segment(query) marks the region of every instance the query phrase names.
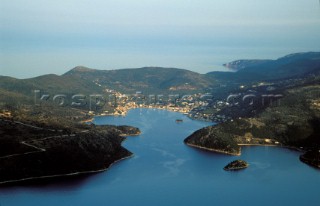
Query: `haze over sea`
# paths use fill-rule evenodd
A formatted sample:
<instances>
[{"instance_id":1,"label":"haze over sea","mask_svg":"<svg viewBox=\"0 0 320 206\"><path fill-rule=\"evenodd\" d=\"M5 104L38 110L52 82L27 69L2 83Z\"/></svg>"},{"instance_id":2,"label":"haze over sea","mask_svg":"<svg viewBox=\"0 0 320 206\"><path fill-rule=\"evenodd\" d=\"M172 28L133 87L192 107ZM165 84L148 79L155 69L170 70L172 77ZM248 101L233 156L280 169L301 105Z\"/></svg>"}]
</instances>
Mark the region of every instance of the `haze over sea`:
<instances>
[{"instance_id":1,"label":"haze over sea","mask_svg":"<svg viewBox=\"0 0 320 206\"><path fill-rule=\"evenodd\" d=\"M319 51L320 45L320 9L318 0L271 0L267 1L245 0L241 1L235 0L222 1L218 0L180 0L172 1L140 0L136 1L124 0L94 0L90 1L78 0L58 0L54 1L44 0L25 1L21 0L1 0L0 7L0 75L7 75L22 78L30 77L50 73L61 74L78 65L99 69L113 69L155 66L184 68L203 73L216 70L223 70L221 64L234 60L247 58L272 59L291 53L309 51Z\"/></svg>"}]
</instances>

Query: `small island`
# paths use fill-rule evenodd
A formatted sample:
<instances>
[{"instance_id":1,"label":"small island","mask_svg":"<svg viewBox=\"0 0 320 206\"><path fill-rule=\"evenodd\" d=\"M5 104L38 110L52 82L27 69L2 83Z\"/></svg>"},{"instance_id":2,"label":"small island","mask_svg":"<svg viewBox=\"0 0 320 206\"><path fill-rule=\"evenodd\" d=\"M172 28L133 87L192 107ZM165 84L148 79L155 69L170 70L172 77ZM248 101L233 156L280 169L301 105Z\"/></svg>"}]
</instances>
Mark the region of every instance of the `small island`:
<instances>
[{"instance_id":1,"label":"small island","mask_svg":"<svg viewBox=\"0 0 320 206\"><path fill-rule=\"evenodd\" d=\"M235 171L247 168L249 165L248 163L242 160L237 160L233 161L224 167L224 170L229 171Z\"/></svg>"}]
</instances>

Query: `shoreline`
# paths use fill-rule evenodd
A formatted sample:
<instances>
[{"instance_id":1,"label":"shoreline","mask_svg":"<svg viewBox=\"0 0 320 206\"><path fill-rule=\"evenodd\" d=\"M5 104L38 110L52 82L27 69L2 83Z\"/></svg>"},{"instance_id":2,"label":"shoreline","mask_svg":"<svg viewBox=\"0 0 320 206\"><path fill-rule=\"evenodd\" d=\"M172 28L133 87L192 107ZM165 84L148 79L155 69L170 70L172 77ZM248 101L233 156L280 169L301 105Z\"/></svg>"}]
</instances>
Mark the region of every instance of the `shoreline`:
<instances>
[{"instance_id":1,"label":"shoreline","mask_svg":"<svg viewBox=\"0 0 320 206\"><path fill-rule=\"evenodd\" d=\"M260 146L275 147L282 147L280 145L270 144L264 144L266 145L262 144L237 144L237 145L242 147L243 146L249 146L247 147L252 146Z\"/></svg>"},{"instance_id":2,"label":"shoreline","mask_svg":"<svg viewBox=\"0 0 320 206\"><path fill-rule=\"evenodd\" d=\"M54 178L67 177L81 175L98 173L107 171L109 169L115 164L123 160L128 159L134 156L134 154L132 154L130 155L116 160L107 167L102 169L89 171L76 172L63 174L52 175L48 175L36 177L32 177L19 179L15 180L9 180L0 182L0 186L13 183L17 183L27 181L34 180L38 180Z\"/></svg>"},{"instance_id":3,"label":"shoreline","mask_svg":"<svg viewBox=\"0 0 320 206\"><path fill-rule=\"evenodd\" d=\"M249 146L247 147L254 146L259 146L272 147L287 148L285 149L293 150L304 153L305 151L306 153L306 150L296 147L292 146L288 146L277 144L265 144L267 145L259 144L237 144L242 147L243 146Z\"/></svg>"},{"instance_id":4,"label":"shoreline","mask_svg":"<svg viewBox=\"0 0 320 206\"><path fill-rule=\"evenodd\" d=\"M300 155L299 160L304 163L308 165L317 169L320 169L320 164L318 164L311 160L307 158L302 155Z\"/></svg>"},{"instance_id":5,"label":"shoreline","mask_svg":"<svg viewBox=\"0 0 320 206\"><path fill-rule=\"evenodd\" d=\"M141 131L140 133L132 134L119 134L119 136L124 137L134 137L139 136L143 133Z\"/></svg>"},{"instance_id":6,"label":"shoreline","mask_svg":"<svg viewBox=\"0 0 320 206\"><path fill-rule=\"evenodd\" d=\"M93 123L95 117L104 117L108 116L119 117L125 117L130 110L137 109L150 109L165 110L171 112L176 112L184 115L190 119L192 120L205 122L209 122L217 124L221 123L222 122L217 122L210 119L201 118L197 118L191 117L189 111L190 113L191 109L187 110L181 110L176 108L164 107L162 108L158 107L154 107L150 105L145 105L143 106L139 106L128 108L127 110L120 114L118 113L102 113L104 112L95 115L91 115L92 117L92 118L85 120L80 121L80 123Z\"/></svg>"},{"instance_id":7,"label":"shoreline","mask_svg":"<svg viewBox=\"0 0 320 206\"><path fill-rule=\"evenodd\" d=\"M177 112L188 116L188 112L179 110L179 109L164 108L148 106L139 106L135 107L129 108L121 114L110 113L106 114L100 113L101 114L92 115L95 117L112 116L126 116L129 111L135 109L153 109L164 110L172 112ZM92 118L87 120L81 121L82 122L89 122L95 118Z\"/></svg>"},{"instance_id":8,"label":"shoreline","mask_svg":"<svg viewBox=\"0 0 320 206\"><path fill-rule=\"evenodd\" d=\"M229 168L222 168L226 171L235 171L245 169L249 167L249 165L241 167L236 167L228 169Z\"/></svg>"},{"instance_id":9,"label":"shoreline","mask_svg":"<svg viewBox=\"0 0 320 206\"><path fill-rule=\"evenodd\" d=\"M235 153L227 152L222 150L209 148L192 144L190 143L184 143L187 145L191 147L192 147L208 151L215 152L223 154L231 155L236 156L240 156L241 154L241 148L244 147L256 146L273 147L277 147L284 148L297 151L300 152L307 152L304 150L296 147L290 146L279 145L271 144L265 144L267 145L259 144L238 144L239 147L240 145L240 151L239 153Z\"/></svg>"},{"instance_id":10,"label":"shoreline","mask_svg":"<svg viewBox=\"0 0 320 206\"><path fill-rule=\"evenodd\" d=\"M238 153L234 153L228 152L222 150L209 148L196 145L189 143L184 143L187 145L191 147L192 147L208 151L219 153L230 155L236 156L240 156L241 154L241 147L240 150Z\"/></svg>"}]
</instances>

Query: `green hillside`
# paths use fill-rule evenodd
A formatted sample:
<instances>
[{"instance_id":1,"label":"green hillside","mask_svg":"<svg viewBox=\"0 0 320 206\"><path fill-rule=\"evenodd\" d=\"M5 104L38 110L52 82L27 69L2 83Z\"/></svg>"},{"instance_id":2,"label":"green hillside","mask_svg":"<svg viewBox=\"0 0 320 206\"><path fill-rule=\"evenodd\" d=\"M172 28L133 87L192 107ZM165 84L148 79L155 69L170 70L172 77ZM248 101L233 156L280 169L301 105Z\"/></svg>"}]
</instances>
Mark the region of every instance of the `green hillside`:
<instances>
[{"instance_id":1,"label":"green hillside","mask_svg":"<svg viewBox=\"0 0 320 206\"><path fill-rule=\"evenodd\" d=\"M183 91L195 91L202 90L213 85L214 82L205 76L198 73L182 69L154 67L148 67L133 69L105 70L94 70L83 67L76 67L62 76L67 77L75 77L79 79L92 81L109 89L113 89L125 93L130 93L140 91L147 93L158 92Z\"/></svg>"},{"instance_id":2,"label":"green hillside","mask_svg":"<svg viewBox=\"0 0 320 206\"><path fill-rule=\"evenodd\" d=\"M320 147L320 134L319 130L320 116L320 99L319 95L320 87L320 83L313 85L296 87L285 91L285 97L281 99L281 104L268 107L262 112L260 114L250 118L243 118L237 119L199 130L186 139L186 143L194 144L206 148L213 149L230 148L236 148L235 143L250 143L249 139L260 139L264 145L264 139L274 139L284 146L291 146L300 148L319 149ZM227 146L220 142L228 142Z\"/></svg>"}]
</instances>

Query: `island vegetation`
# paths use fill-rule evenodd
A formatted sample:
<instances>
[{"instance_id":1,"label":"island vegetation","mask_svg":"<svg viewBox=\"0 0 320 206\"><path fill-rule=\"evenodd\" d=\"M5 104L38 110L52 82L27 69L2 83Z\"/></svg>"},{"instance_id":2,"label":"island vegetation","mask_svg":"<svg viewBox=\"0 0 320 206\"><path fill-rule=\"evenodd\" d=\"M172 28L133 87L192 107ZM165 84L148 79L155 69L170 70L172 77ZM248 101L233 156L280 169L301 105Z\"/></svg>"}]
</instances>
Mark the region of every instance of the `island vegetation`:
<instances>
[{"instance_id":1,"label":"island vegetation","mask_svg":"<svg viewBox=\"0 0 320 206\"><path fill-rule=\"evenodd\" d=\"M224 170L229 171L235 171L244 169L248 167L249 165L246 161L242 160L234 160L224 167Z\"/></svg>"}]
</instances>

